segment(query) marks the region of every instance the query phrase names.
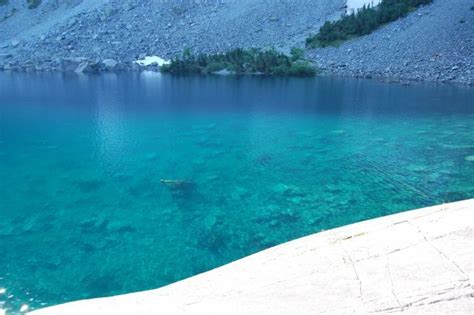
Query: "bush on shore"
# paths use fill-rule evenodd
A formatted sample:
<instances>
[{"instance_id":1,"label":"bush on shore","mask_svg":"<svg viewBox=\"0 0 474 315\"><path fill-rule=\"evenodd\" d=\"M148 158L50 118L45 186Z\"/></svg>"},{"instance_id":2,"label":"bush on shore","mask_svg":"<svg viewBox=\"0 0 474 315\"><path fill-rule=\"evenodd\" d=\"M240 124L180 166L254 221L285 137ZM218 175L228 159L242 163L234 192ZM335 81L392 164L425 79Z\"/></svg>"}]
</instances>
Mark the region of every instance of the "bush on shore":
<instances>
[{"instance_id":1,"label":"bush on shore","mask_svg":"<svg viewBox=\"0 0 474 315\"><path fill-rule=\"evenodd\" d=\"M369 34L382 25L389 23L403 17L420 6L430 4L434 0L383 0L377 7L365 6L356 12L348 15L343 15L339 20L332 22L326 21L324 25L320 28L319 33L311 37L307 38L306 42L307 46L312 48L319 47L324 47L332 45L336 45L341 42L352 38Z\"/></svg>"},{"instance_id":2,"label":"bush on shore","mask_svg":"<svg viewBox=\"0 0 474 315\"><path fill-rule=\"evenodd\" d=\"M181 74L186 73L212 73L224 70L237 74L257 74L303 76L314 76L317 72L315 67L309 62L303 59L303 52L299 49L292 49L292 55L288 56L273 49L266 50L254 49L242 49L238 48L224 53L212 54L204 54L194 55L189 50L185 50L181 57L173 59L170 64L162 66L161 71L165 72Z\"/></svg>"}]
</instances>

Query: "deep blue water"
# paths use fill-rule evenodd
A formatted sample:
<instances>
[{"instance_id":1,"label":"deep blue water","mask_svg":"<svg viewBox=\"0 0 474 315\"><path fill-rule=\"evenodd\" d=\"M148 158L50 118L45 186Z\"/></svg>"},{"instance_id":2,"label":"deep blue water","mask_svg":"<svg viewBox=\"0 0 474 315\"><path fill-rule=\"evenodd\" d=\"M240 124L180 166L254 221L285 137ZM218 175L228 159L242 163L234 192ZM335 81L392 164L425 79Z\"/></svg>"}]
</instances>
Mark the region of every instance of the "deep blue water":
<instances>
[{"instance_id":1,"label":"deep blue water","mask_svg":"<svg viewBox=\"0 0 474 315\"><path fill-rule=\"evenodd\" d=\"M0 294L0 307L15 313L24 302L34 308L75 300L156 288L216 267L277 244L326 229L415 208L474 197L474 88L423 85L409 86L389 85L372 81L319 78L314 79L249 77L175 77L157 74L134 74L93 76L27 75L2 73L0 77L0 288L6 288L6 294ZM173 188L161 183L162 179L187 180L186 184Z\"/></svg>"}]
</instances>

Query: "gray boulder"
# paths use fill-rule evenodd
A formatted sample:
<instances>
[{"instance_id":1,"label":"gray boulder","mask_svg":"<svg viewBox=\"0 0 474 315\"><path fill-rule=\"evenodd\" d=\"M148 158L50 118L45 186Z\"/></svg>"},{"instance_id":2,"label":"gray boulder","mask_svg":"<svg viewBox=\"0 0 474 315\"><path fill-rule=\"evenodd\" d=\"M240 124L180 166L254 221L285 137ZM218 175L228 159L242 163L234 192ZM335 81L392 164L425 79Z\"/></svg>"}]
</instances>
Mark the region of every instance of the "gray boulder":
<instances>
[{"instance_id":1,"label":"gray boulder","mask_svg":"<svg viewBox=\"0 0 474 315\"><path fill-rule=\"evenodd\" d=\"M65 58L61 58L61 70L67 72L72 72L77 70L80 64L87 63L88 59L84 57L69 57Z\"/></svg>"},{"instance_id":2,"label":"gray boulder","mask_svg":"<svg viewBox=\"0 0 474 315\"><path fill-rule=\"evenodd\" d=\"M77 73L82 73L87 72L88 66L89 68L89 63L86 61L81 63L76 67L77 68L73 71Z\"/></svg>"},{"instance_id":3,"label":"gray boulder","mask_svg":"<svg viewBox=\"0 0 474 315\"><path fill-rule=\"evenodd\" d=\"M11 41L11 46L12 48L16 48L20 45L20 41L15 39Z\"/></svg>"},{"instance_id":4,"label":"gray boulder","mask_svg":"<svg viewBox=\"0 0 474 315\"><path fill-rule=\"evenodd\" d=\"M116 60L112 59L104 59L102 63L107 70L113 70L117 67L118 63Z\"/></svg>"}]
</instances>

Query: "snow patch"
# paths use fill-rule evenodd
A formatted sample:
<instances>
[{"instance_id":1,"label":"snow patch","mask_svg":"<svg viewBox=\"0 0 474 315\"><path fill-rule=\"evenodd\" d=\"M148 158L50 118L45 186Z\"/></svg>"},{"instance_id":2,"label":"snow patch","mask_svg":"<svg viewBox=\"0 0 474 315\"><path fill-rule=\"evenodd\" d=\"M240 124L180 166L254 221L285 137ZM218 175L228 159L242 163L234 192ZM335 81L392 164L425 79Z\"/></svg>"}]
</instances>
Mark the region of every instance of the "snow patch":
<instances>
[{"instance_id":1,"label":"snow patch","mask_svg":"<svg viewBox=\"0 0 474 315\"><path fill-rule=\"evenodd\" d=\"M347 8L347 14L350 14L357 11L357 10L362 8L364 5L373 7L379 4L383 0L347 0L346 4Z\"/></svg>"},{"instance_id":2,"label":"snow patch","mask_svg":"<svg viewBox=\"0 0 474 315\"><path fill-rule=\"evenodd\" d=\"M171 62L172 61L168 60L162 58L158 56L146 56L144 59L138 60L134 62L140 65L140 66L144 66L157 65L161 67L161 66L170 64Z\"/></svg>"}]
</instances>

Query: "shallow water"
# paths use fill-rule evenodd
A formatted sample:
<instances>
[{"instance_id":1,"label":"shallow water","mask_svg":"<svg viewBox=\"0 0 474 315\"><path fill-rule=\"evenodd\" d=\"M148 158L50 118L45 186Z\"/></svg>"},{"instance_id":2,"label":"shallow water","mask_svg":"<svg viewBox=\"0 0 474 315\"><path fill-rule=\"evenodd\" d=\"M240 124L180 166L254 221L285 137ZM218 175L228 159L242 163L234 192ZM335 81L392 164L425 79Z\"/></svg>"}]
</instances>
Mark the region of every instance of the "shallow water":
<instances>
[{"instance_id":1,"label":"shallow water","mask_svg":"<svg viewBox=\"0 0 474 315\"><path fill-rule=\"evenodd\" d=\"M210 269L280 243L323 230L405 210L474 197L474 89L445 86L399 86L366 81L319 78L314 79L246 77L173 77L145 73L89 77L42 75L0 74L0 287L8 291L0 296L0 306L14 313L25 303L34 308L75 300L156 288ZM162 184L160 179L181 179L189 182L175 188Z\"/></svg>"}]
</instances>

